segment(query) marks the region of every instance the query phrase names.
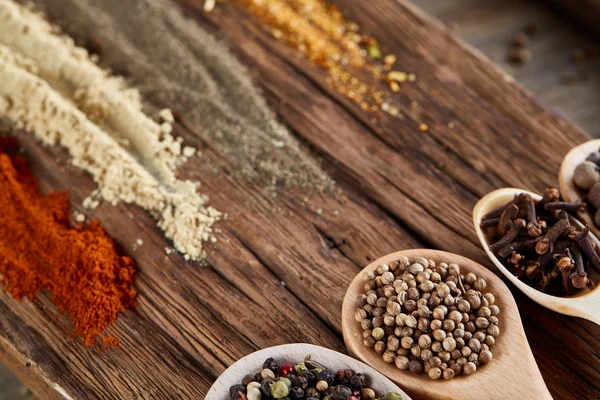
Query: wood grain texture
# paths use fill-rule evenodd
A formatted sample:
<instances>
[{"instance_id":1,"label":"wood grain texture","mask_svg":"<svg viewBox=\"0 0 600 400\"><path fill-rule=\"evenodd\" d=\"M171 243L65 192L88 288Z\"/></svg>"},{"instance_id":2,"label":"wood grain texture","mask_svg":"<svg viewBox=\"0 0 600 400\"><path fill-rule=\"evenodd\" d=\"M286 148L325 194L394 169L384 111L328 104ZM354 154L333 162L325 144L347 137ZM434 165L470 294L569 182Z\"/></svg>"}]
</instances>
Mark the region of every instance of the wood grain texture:
<instances>
[{"instance_id":1,"label":"wood grain texture","mask_svg":"<svg viewBox=\"0 0 600 400\"><path fill-rule=\"evenodd\" d=\"M395 382L421 398L444 400L458 399L473 400L496 398L498 387L502 388L502 398L519 398L535 400L552 399L540 373L528 344L516 303L510 291L500 278L484 267L464 257L451 253L428 249L412 249L386 255L365 267L349 286L343 303L342 318L344 339L350 354L375 367ZM380 355L363 345L363 330L353 317L357 307L356 299L364 292L364 280L362 273L368 271L374 272L380 264L390 264L402 257L408 257L409 260L418 257L424 257L438 263L458 263L462 274L473 273L487 281L486 292L494 293L500 312L498 316L501 332L491 350L494 356L489 364L479 366L475 374L469 377L459 376L453 379L433 381L425 374L417 375L407 371L400 370L393 364L386 364Z\"/></svg>"},{"instance_id":2,"label":"wood grain texture","mask_svg":"<svg viewBox=\"0 0 600 400\"><path fill-rule=\"evenodd\" d=\"M569 13L584 24L589 29L599 35L600 35L600 0L543 0L555 5L556 7Z\"/></svg>"},{"instance_id":3,"label":"wood grain texture","mask_svg":"<svg viewBox=\"0 0 600 400\"><path fill-rule=\"evenodd\" d=\"M410 0L416 5L451 27L453 33L488 56L507 73L512 76L528 90L533 93L538 101L566 117L581 127L593 137L600 137L600 116L597 105L600 101L600 57L584 62L573 63L572 56L575 49L592 48L600 49L600 36L594 36L580 23L568 17L570 14L552 6L549 0L480 0L475 2L470 0ZM530 25L535 26L537 31L527 46L531 53L531 60L522 66L507 61L507 51L514 36ZM564 3L575 6L592 0L564 0Z\"/></svg>"},{"instance_id":4,"label":"wood grain texture","mask_svg":"<svg viewBox=\"0 0 600 400\"><path fill-rule=\"evenodd\" d=\"M225 172L231 162L214 150L216 146L182 118L175 132L203 151L205 157L188 162L180 172L181 177L200 181L213 206L229 214L229 218L219 223L219 242L208 247L209 267L186 262L177 254L166 256L163 249L169 244L156 228L151 217L135 207L102 205L93 213L141 267L137 283L140 295L138 308L123 315L108 331L122 339L121 348L104 351L89 350L69 337L65 319L53 316L51 304L44 298L37 302L18 302L0 294L0 336L14 347L15 351L36 368L30 372L53 382L74 398L202 398L216 377L235 361L257 349L290 342L309 342L342 351L341 310L344 291L360 268L381 255L412 247L434 247L468 256L488 267L493 267L479 245L471 224L471 209L479 197L500 186L516 186L538 191L556 183L556 172L567 149L588 139L586 134L542 106L490 62L411 5L402 1L357 2L337 1L343 10L399 57L399 65L418 73L417 83L402 93L403 118L375 120L327 86L323 73L268 36L253 20L227 2L206 16L201 10L201 2L185 2L185 8L197 22L227 38L234 50L252 70L280 118L324 160L324 166L339 183L334 195L307 194L291 190L271 195L256 182L234 179ZM555 399L592 398L600 395L598 327L589 322L556 315L514 291L531 348L552 395ZM25 133L20 133L26 153L45 190L69 189L75 209L94 187L91 179L67 165L65 151L43 148ZM82 42L95 32L93 17L84 28L70 32ZM148 92L145 99L154 107L167 107ZM69 17L56 10L57 22L67 25ZM130 247L139 237L145 244L134 252ZM429 133L417 130L419 122L429 123ZM421 104L415 111L408 106L413 99Z\"/></svg>"}]
</instances>

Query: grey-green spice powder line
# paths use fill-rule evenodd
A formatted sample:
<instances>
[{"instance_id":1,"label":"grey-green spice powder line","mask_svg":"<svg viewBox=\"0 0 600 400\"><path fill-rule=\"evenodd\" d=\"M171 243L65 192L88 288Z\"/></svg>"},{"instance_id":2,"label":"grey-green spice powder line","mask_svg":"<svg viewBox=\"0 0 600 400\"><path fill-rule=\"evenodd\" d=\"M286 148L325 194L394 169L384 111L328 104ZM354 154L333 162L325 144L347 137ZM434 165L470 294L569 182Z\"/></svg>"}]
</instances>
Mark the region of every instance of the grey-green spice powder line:
<instances>
[{"instance_id":1,"label":"grey-green spice powder line","mask_svg":"<svg viewBox=\"0 0 600 400\"><path fill-rule=\"evenodd\" d=\"M70 33L82 38L92 38L101 44L101 61L110 65L127 70L132 84L136 86L144 96L182 113L204 139L226 156L235 167L234 174L246 176L263 181L267 186L278 185L321 191L332 187L333 183L317 162L275 117L251 79L248 71L232 54L225 44L215 38L192 20L185 18L175 4L161 0L104 0L100 2L89 0L34 0Z\"/></svg>"}]
</instances>

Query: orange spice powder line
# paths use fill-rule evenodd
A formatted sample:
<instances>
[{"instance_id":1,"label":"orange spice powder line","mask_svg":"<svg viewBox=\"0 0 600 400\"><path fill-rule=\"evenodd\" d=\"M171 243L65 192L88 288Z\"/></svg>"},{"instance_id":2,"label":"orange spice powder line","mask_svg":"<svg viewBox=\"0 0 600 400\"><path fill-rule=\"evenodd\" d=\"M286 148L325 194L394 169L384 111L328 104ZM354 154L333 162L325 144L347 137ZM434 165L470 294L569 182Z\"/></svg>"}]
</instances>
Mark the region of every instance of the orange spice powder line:
<instances>
[{"instance_id":1,"label":"orange spice powder line","mask_svg":"<svg viewBox=\"0 0 600 400\"><path fill-rule=\"evenodd\" d=\"M415 75L391 70L397 58L393 55L382 56L376 39L360 34L358 24L345 20L338 8L322 0L233 0L233 2L250 13L277 39L285 42L313 63L325 69L328 74L327 81L339 92L357 104L363 109L374 112L382 111L397 116L399 111L392 98L393 92L398 92L403 82L415 80ZM383 91L374 83L378 81L386 81L392 92Z\"/></svg>"},{"instance_id":2,"label":"orange spice powder line","mask_svg":"<svg viewBox=\"0 0 600 400\"><path fill-rule=\"evenodd\" d=\"M133 280L136 270L134 262L131 258L119 255L114 241L107 234L97 221L90 222L87 227L70 227L68 220L70 209L67 192L52 192L45 196L40 193L38 182L32 175L23 157L9 155L4 151L17 144L14 139L0 137L0 219L0 282L8 293L17 299L27 298L34 300L44 289L49 292L52 303L72 320L75 334L81 337L86 345L94 345L109 324L116 320L117 316L127 308L133 308L136 292L133 288ZM110 335L101 339L105 345L116 345L119 341Z\"/></svg>"}]
</instances>

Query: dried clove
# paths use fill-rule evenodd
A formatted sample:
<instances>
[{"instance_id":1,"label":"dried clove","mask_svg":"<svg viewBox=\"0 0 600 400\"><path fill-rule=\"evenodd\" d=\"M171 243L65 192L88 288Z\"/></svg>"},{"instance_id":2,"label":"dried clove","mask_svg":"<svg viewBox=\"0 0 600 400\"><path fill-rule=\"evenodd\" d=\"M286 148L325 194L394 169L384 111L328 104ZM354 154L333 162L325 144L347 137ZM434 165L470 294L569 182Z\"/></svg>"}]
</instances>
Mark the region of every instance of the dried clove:
<instances>
[{"instance_id":1,"label":"dried clove","mask_svg":"<svg viewBox=\"0 0 600 400\"><path fill-rule=\"evenodd\" d=\"M520 232L526 225L525 221L521 219L516 219L518 220L508 222L508 226L509 228L505 235L499 240L491 245L490 244L490 249L494 252L503 247L507 245L511 242L518 236Z\"/></svg>"},{"instance_id":2,"label":"dried clove","mask_svg":"<svg viewBox=\"0 0 600 400\"><path fill-rule=\"evenodd\" d=\"M565 211L570 214L576 215L577 216L581 213L585 211L586 204L578 202L561 202L557 201L555 202L551 202L544 205L544 208L549 211L557 210L561 210Z\"/></svg>"},{"instance_id":3,"label":"dried clove","mask_svg":"<svg viewBox=\"0 0 600 400\"><path fill-rule=\"evenodd\" d=\"M585 255L588 260L589 264L593 267L596 272L600 273L600 258L597 253L591 241L589 234L589 227L587 226L581 231L571 230L568 235L581 249Z\"/></svg>"},{"instance_id":4,"label":"dried clove","mask_svg":"<svg viewBox=\"0 0 600 400\"><path fill-rule=\"evenodd\" d=\"M581 203L569 203L560 200L560 193L555 188L548 188L541 200L537 201L530 195L523 193L518 194L502 208L494 210L493 214L481 225L489 228L485 231L490 235L490 249L515 276L542 291L570 294L586 286L591 288L594 284L587 274L587 265L600 272L600 256L596 253L595 248L588 235L589 229L584 229L571 225L571 216L582 211L585 205Z\"/></svg>"},{"instance_id":5,"label":"dried clove","mask_svg":"<svg viewBox=\"0 0 600 400\"><path fill-rule=\"evenodd\" d=\"M530 195L526 194L523 198L523 202L525 206L526 214L528 222L527 227L528 232L531 237L537 237L541 235L541 228L539 225L536 215L535 207L533 199Z\"/></svg>"},{"instance_id":6,"label":"dried clove","mask_svg":"<svg viewBox=\"0 0 600 400\"><path fill-rule=\"evenodd\" d=\"M514 253L521 253L528 249L532 248L535 244L535 240L531 239L526 239L524 240L510 243L503 247L498 250L498 254L501 258L505 258Z\"/></svg>"},{"instance_id":7,"label":"dried clove","mask_svg":"<svg viewBox=\"0 0 600 400\"><path fill-rule=\"evenodd\" d=\"M552 252L554 248L554 242L563 234L564 234L569 227L570 226L568 220L561 219L551 228L547 232L545 236L539 238L535 246L535 249L538 254L544 254L548 252Z\"/></svg>"},{"instance_id":8,"label":"dried clove","mask_svg":"<svg viewBox=\"0 0 600 400\"><path fill-rule=\"evenodd\" d=\"M508 227L508 223L516 218L519 212L519 208L516 204L512 204L507 206L501 215L499 221L497 229L499 234L505 235Z\"/></svg>"},{"instance_id":9,"label":"dried clove","mask_svg":"<svg viewBox=\"0 0 600 400\"><path fill-rule=\"evenodd\" d=\"M584 288L588 283L588 278L584 266L582 255L578 250L574 250L574 254L575 258L574 262L575 266L573 273L569 277L574 288L580 289Z\"/></svg>"}]
</instances>

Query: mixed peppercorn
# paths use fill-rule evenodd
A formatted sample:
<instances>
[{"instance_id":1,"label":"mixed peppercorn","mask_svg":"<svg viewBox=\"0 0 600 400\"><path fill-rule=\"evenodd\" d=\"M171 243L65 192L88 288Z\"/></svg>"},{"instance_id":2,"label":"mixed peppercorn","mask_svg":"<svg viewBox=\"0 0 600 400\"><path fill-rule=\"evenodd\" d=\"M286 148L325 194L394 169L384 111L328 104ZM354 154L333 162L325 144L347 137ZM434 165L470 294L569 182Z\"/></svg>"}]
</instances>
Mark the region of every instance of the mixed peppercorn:
<instances>
[{"instance_id":1,"label":"mixed peppercorn","mask_svg":"<svg viewBox=\"0 0 600 400\"><path fill-rule=\"evenodd\" d=\"M560 194L557 189L549 188L540 201L535 201L529 194L523 193L518 194L509 202L485 215L482 220L481 226L489 236L489 248L505 267L521 280L541 291L557 294L571 294L586 287L593 288L595 283L588 277L588 270L593 269L600 272L600 258L590 237L588 226L581 228L573 224L570 216L577 216L586 206L582 203L570 203L560 201Z\"/></svg>"},{"instance_id":2,"label":"mixed peppercorn","mask_svg":"<svg viewBox=\"0 0 600 400\"><path fill-rule=\"evenodd\" d=\"M240 384L236 384L229 389L229 400L267 400L278 399L301 400L402 400L406 399L401 393L391 392L384 395L377 395L375 391L368 386L368 380L366 375L348 369L344 369L334 372L313 361L307 356L304 361L296 364L282 364L274 358L269 358L263 363L262 370L255 374L246 375Z\"/></svg>"},{"instance_id":3,"label":"mixed peppercorn","mask_svg":"<svg viewBox=\"0 0 600 400\"><path fill-rule=\"evenodd\" d=\"M400 369L418 373L425 373L432 379L451 379L460 374L471 375L482 365L492 361L491 349L500 333L498 317L500 310L492 293L482 293L487 287L486 281L472 273L462 274L458 264L439 263L420 257L410 260L405 256L387 265L382 263L373 271L365 272L365 293L358 297L355 318L362 326L364 345L375 350L386 363L394 363Z\"/></svg>"}]
</instances>

